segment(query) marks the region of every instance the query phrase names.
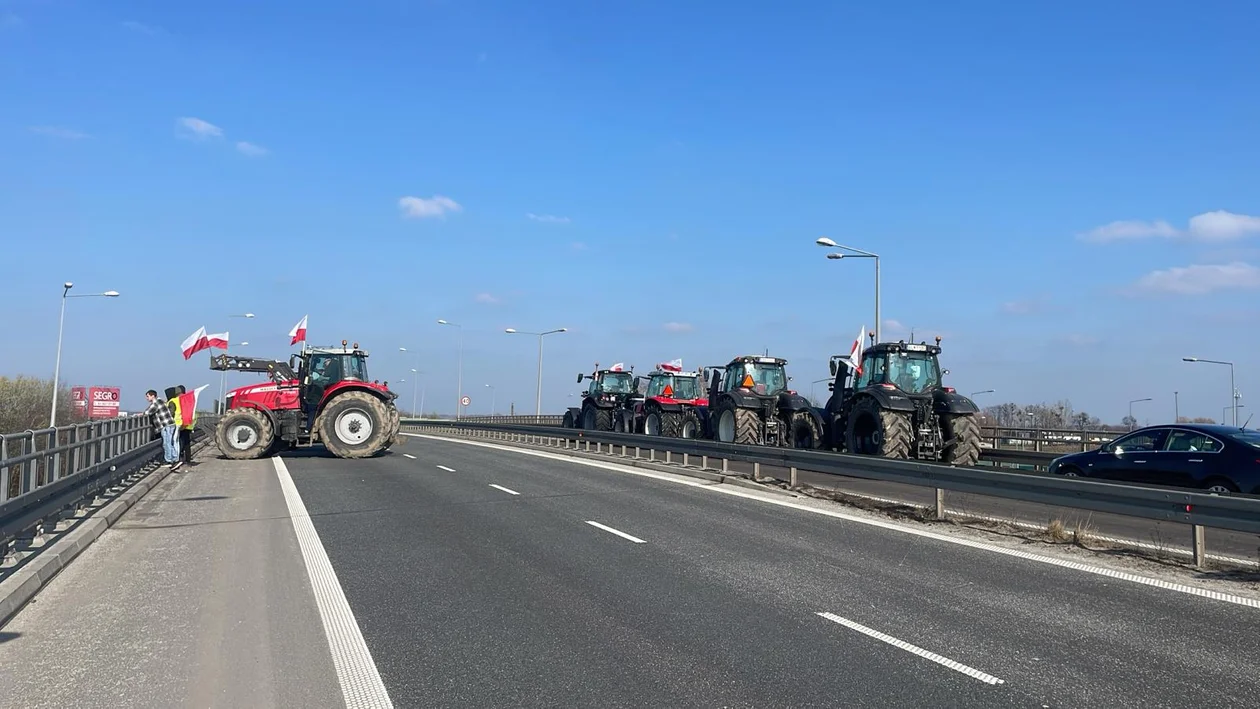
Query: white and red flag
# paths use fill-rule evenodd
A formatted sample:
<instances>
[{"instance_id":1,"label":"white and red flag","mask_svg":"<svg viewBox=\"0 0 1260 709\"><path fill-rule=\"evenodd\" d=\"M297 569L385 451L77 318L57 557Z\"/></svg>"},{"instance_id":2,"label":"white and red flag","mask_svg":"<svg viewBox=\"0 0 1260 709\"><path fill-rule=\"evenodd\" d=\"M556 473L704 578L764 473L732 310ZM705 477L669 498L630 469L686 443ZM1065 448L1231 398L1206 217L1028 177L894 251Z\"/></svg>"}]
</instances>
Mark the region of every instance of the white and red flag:
<instances>
[{"instance_id":1,"label":"white and red flag","mask_svg":"<svg viewBox=\"0 0 1260 709\"><path fill-rule=\"evenodd\" d=\"M624 363L614 363L608 370L614 372L619 372L623 371L624 367Z\"/></svg>"},{"instance_id":2,"label":"white and red flag","mask_svg":"<svg viewBox=\"0 0 1260 709\"><path fill-rule=\"evenodd\" d=\"M211 334L207 336L207 348L211 349L215 348L227 350L229 346L229 333L225 332L223 333Z\"/></svg>"},{"instance_id":3,"label":"white and red flag","mask_svg":"<svg viewBox=\"0 0 1260 709\"><path fill-rule=\"evenodd\" d=\"M180 413L180 420L175 423L180 426L189 426L193 424L194 418L202 391L206 389L209 385L203 385L193 391L182 394L178 397L178 409Z\"/></svg>"},{"instance_id":4,"label":"white and red flag","mask_svg":"<svg viewBox=\"0 0 1260 709\"><path fill-rule=\"evenodd\" d=\"M289 334L291 338L291 345L306 341L308 316L304 315L302 319L292 328Z\"/></svg>"},{"instance_id":5,"label":"white and red flag","mask_svg":"<svg viewBox=\"0 0 1260 709\"><path fill-rule=\"evenodd\" d=\"M863 325L857 338L853 344L849 355L843 359L856 374L860 375L862 371L861 365L862 355L864 348L864 343L866 336L865 326Z\"/></svg>"},{"instance_id":6,"label":"white and red flag","mask_svg":"<svg viewBox=\"0 0 1260 709\"><path fill-rule=\"evenodd\" d=\"M658 366L662 371L677 372L681 372L683 369L683 363L682 359L675 359L669 362L659 364Z\"/></svg>"},{"instance_id":7,"label":"white and red flag","mask_svg":"<svg viewBox=\"0 0 1260 709\"><path fill-rule=\"evenodd\" d=\"M181 345L181 349L186 360L190 358L198 352L209 348L208 340L204 326L202 326L183 341Z\"/></svg>"}]
</instances>

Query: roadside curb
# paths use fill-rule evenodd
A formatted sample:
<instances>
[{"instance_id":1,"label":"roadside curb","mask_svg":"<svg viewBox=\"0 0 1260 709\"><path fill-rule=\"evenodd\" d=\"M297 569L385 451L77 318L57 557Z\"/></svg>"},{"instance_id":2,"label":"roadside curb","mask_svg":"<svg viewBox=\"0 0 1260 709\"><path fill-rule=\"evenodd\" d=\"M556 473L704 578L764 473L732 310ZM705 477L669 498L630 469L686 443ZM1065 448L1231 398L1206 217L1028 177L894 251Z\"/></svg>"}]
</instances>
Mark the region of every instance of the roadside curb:
<instances>
[{"instance_id":1,"label":"roadside curb","mask_svg":"<svg viewBox=\"0 0 1260 709\"><path fill-rule=\"evenodd\" d=\"M777 478L760 478L768 483L761 483L739 475L725 474L713 469L704 469L697 466L648 460L627 455L589 452L585 451L494 439L485 439L429 433L420 433L416 435L427 435L454 440L466 440L514 448L519 448L559 454L569 457L612 463L658 472L671 473L704 480L719 484L728 484L796 499L803 498L807 496L773 484L768 481L778 482Z\"/></svg>"},{"instance_id":2,"label":"roadside curb","mask_svg":"<svg viewBox=\"0 0 1260 709\"><path fill-rule=\"evenodd\" d=\"M44 588L50 581L111 527L133 506L170 474L170 469L159 464L102 507L95 509L89 516L78 521L74 528L56 538L51 544L39 550L36 556L27 564L0 583L0 628L2 628ZM205 443L199 448L194 448L194 457L206 448ZM142 472L154 463L147 463L136 472Z\"/></svg>"}]
</instances>

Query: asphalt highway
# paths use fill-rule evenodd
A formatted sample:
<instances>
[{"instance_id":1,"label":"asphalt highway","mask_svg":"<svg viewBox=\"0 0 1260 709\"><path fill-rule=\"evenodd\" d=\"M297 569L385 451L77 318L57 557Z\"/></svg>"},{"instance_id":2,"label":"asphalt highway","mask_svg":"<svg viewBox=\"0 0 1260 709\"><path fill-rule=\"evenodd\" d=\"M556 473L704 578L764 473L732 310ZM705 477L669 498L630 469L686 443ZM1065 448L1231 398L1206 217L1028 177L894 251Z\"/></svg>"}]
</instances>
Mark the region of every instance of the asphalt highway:
<instances>
[{"instance_id":1,"label":"asphalt highway","mask_svg":"<svg viewBox=\"0 0 1260 709\"><path fill-rule=\"evenodd\" d=\"M339 461L316 452L285 456L282 463L212 461L180 478L169 478L122 522L140 527L111 530L0 632L0 665L19 669L22 681L0 683L3 706L83 705L96 687L101 704L141 706L334 706L338 683L378 678L394 706L877 707L1215 707L1260 705L1260 651L1254 639L1260 608L1210 599L765 501L787 499L745 489L730 495L700 481L643 474L460 442L410 438L383 458Z\"/></svg>"}]
</instances>

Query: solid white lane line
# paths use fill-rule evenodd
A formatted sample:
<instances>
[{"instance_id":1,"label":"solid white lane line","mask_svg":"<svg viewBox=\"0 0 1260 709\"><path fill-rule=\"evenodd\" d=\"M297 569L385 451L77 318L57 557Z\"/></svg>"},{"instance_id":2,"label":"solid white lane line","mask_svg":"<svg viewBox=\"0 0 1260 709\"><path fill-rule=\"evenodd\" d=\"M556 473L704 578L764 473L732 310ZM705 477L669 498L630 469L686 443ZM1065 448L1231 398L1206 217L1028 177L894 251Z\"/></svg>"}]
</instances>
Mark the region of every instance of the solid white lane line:
<instances>
[{"instance_id":1,"label":"solid white lane line","mask_svg":"<svg viewBox=\"0 0 1260 709\"><path fill-rule=\"evenodd\" d=\"M519 495L520 493L502 486L495 484L488 485L491 487L512 495Z\"/></svg>"},{"instance_id":2,"label":"solid white lane line","mask_svg":"<svg viewBox=\"0 0 1260 709\"><path fill-rule=\"evenodd\" d=\"M436 467L442 470L449 472L456 472L454 469L443 465L437 465Z\"/></svg>"},{"instance_id":3,"label":"solid white lane line","mask_svg":"<svg viewBox=\"0 0 1260 709\"><path fill-rule=\"evenodd\" d=\"M405 458L413 459L413 460L417 459L416 456L409 454L403 454Z\"/></svg>"},{"instance_id":4,"label":"solid white lane line","mask_svg":"<svg viewBox=\"0 0 1260 709\"><path fill-rule=\"evenodd\" d=\"M588 520L586 523L600 529L628 540L635 543L647 543L643 540L597 522Z\"/></svg>"},{"instance_id":5,"label":"solid white lane line","mask_svg":"<svg viewBox=\"0 0 1260 709\"><path fill-rule=\"evenodd\" d=\"M828 612L819 612L817 615L919 656L991 685L1004 684L1003 680L968 666L870 628L850 620Z\"/></svg>"},{"instance_id":6,"label":"solid white lane line","mask_svg":"<svg viewBox=\"0 0 1260 709\"><path fill-rule=\"evenodd\" d=\"M963 546L1046 565L1051 565L1156 588L1252 608L1260 609L1259 599L1216 591L1060 558L1048 556L971 539L965 539L897 523L834 510L812 507L774 497L767 493L725 485L715 485L711 482L681 478L681 474L660 474L615 463L598 461L542 451L536 451L482 442L422 434L402 433L406 436L493 449L654 479L722 494L879 528L959 546Z\"/></svg>"},{"instance_id":7,"label":"solid white lane line","mask_svg":"<svg viewBox=\"0 0 1260 709\"><path fill-rule=\"evenodd\" d=\"M391 709L393 705L334 570L296 487L283 460L277 456L272 459L284 496L323 624L337 677L348 709Z\"/></svg>"}]
</instances>

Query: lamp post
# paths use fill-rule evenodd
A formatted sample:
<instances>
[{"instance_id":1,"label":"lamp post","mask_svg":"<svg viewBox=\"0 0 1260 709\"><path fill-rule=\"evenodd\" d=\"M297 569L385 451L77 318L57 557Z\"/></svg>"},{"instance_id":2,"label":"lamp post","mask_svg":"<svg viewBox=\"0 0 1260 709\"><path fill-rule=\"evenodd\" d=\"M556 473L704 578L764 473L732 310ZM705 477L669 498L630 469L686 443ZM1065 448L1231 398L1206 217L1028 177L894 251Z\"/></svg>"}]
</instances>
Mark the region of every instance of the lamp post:
<instances>
[{"instance_id":1,"label":"lamp post","mask_svg":"<svg viewBox=\"0 0 1260 709\"><path fill-rule=\"evenodd\" d=\"M419 376L424 373L415 368L410 370L413 374L413 401L412 414L418 418L422 418L423 400L423 394L421 397L421 404L420 409L416 409L416 395L419 382Z\"/></svg>"},{"instance_id":2,"label":"lamp post","mask_svg":"<svg viewBox=\"0 0 1260 709\"><path fill-rule=\"evenodd\" d=\"M541 395L542 375L543 353L543 337L550 334L562 333L567 332L567 328L561 328L540 332L530 332L520 331L514 328L508 328L504 331L509 334L519 334L534 335L538 337L538 351L536 397L536 417L541 417Z\"/></svg>"},{"instance_id":3,"label":"lamp post","mask_svg":"<svg viewBox=\"0 0 1260 709\"><path fill-rule=\"evenodd\" d=\"M996 391L992 389L983 390L970 393L970 397L974 397L981 394L993 393Z\"/></svg>"},{"instance_id":4,"label":"lamp post","mask_svg":"<svg viewBox=\"0 0 1260 709\"><path fill-rule=\"evenodd\" d=\"M456 324L440 318L437 322L440 325L456 327L459 332L459 347L457 377L457 399L456 420L460 420L462 411L462 400L463 396L462 387L462 364L463 342L463 332L462 325Z\"/></svg>"},{"instance_id":5,"label":"lamp post","mask_svg":"<svg viewBox=\"0 0 1260 709\"><path fill-rule=\"evenodd\" d=\"M219 411L226 411L226 375L227 371L226 369L221 372L221 384L219 402ZM256 316L252 313L245 313L241 314L235 314L227 316L229 318L240 318L251 319ZM230 352L230 341L225 349L225 353ZM243 347L249 343L241 343Z\"/></svg>"},{"instance_id":6,"label":"lamp post","mask_svg":"<svg viewBox=\"0 0 1260 709\"><path fill-rule=\"evenodd\" d=\"M1183 357L1183 361L1188 362L1197 362L1215 364L1228 366L1230 370L1231 405L1233 409L1232 421L1234 426L1238 425L1237 403L1239 396L1235 386L1234 371L1234 363L1227 361L1221 361L1197 358L1198 357Z\"/></svg>"},{"instance_id":7,"label":"lamp post","mask_svg":"<svg viewBox=\"0 0 1260 709\"><path fill-rule=\"evenodd\" d=\"M497 398L497 393L496 388L492 385L486 383L485 387L490 388L492 392L492 402L490 415L493 416L495 415L496 404Z\"/></svg>"},{"instance_id":8,"label":"lamp post","mask_svg":"<svg viewBox=\"0 0 1260 709\"><path fill-rule=\"evenodd\" d=\"M1230 410L1233 407L1229 406L1225 406L1227 407L1223 407L1222 418L1221 416L1222 423L1225 418L1225 412ZM1247 405L1239 404L1236 408L1245 408Z\"/></svg>"},{"instance_id":9,"label":"lamp post","mask_svg":"<svg viewBox=\"0 0 1260 709\"><path fill-rule=\"evenodd\" d=\"M824 247L841 249L852 253L827 253L827 259L837 260L845 258L873 258L875 266L875 337L876 343L882 342L881 331L880 298L881 291L880 280L880 257L876 254L851 247L838 244L832 239L825 237L821 237L814 243Z\"/></svg>"},{"instance_id":10,"label":"lamp post","mask_svg":"<svg viewBox=\"0 0 1260 709\"><path fill-rule=\"evenodd\" d=\"M416 355L416 362L415 367L411 368L410 371L415 374L423 374L418 369L420 362L420 354L417 350ZM415 378L413 378L413 404L412 411L413 415L419 416L419 415L415 407L416 404L415 399ZM404 347L398 347L399 351L405 353L409 352L408 348Z\"/></svg>"},{"instance_id":11,"label":"lamp post","mask_svg":"<svg viewBox=\"0 0 1260 709\"><path fill-rule=\"evenodd\" d=\"M118 297L120 293L112 290L100 293L69 295L69 291L73 288L73 282L64 282L63 287L63 293L60 312L58 340L55 365L50 418L50 427L56 427L57 401L60 363L64 330L64 317L67 298L96 297L104 297L111 298Z\"/></svg>"},{"instance_id":12,"label":"lamp post","mask_svg":"<svg viewBox=\"0 0 1260 709\"><path fill-rule=\"evenodd\" d=\"M1129 408L1130 430L1134 429L1137 420L1133 417L1133 403L1146 402L1153 400L1151 398L1147 397L1129 401Z\"/></svg>"}]
</instances>

